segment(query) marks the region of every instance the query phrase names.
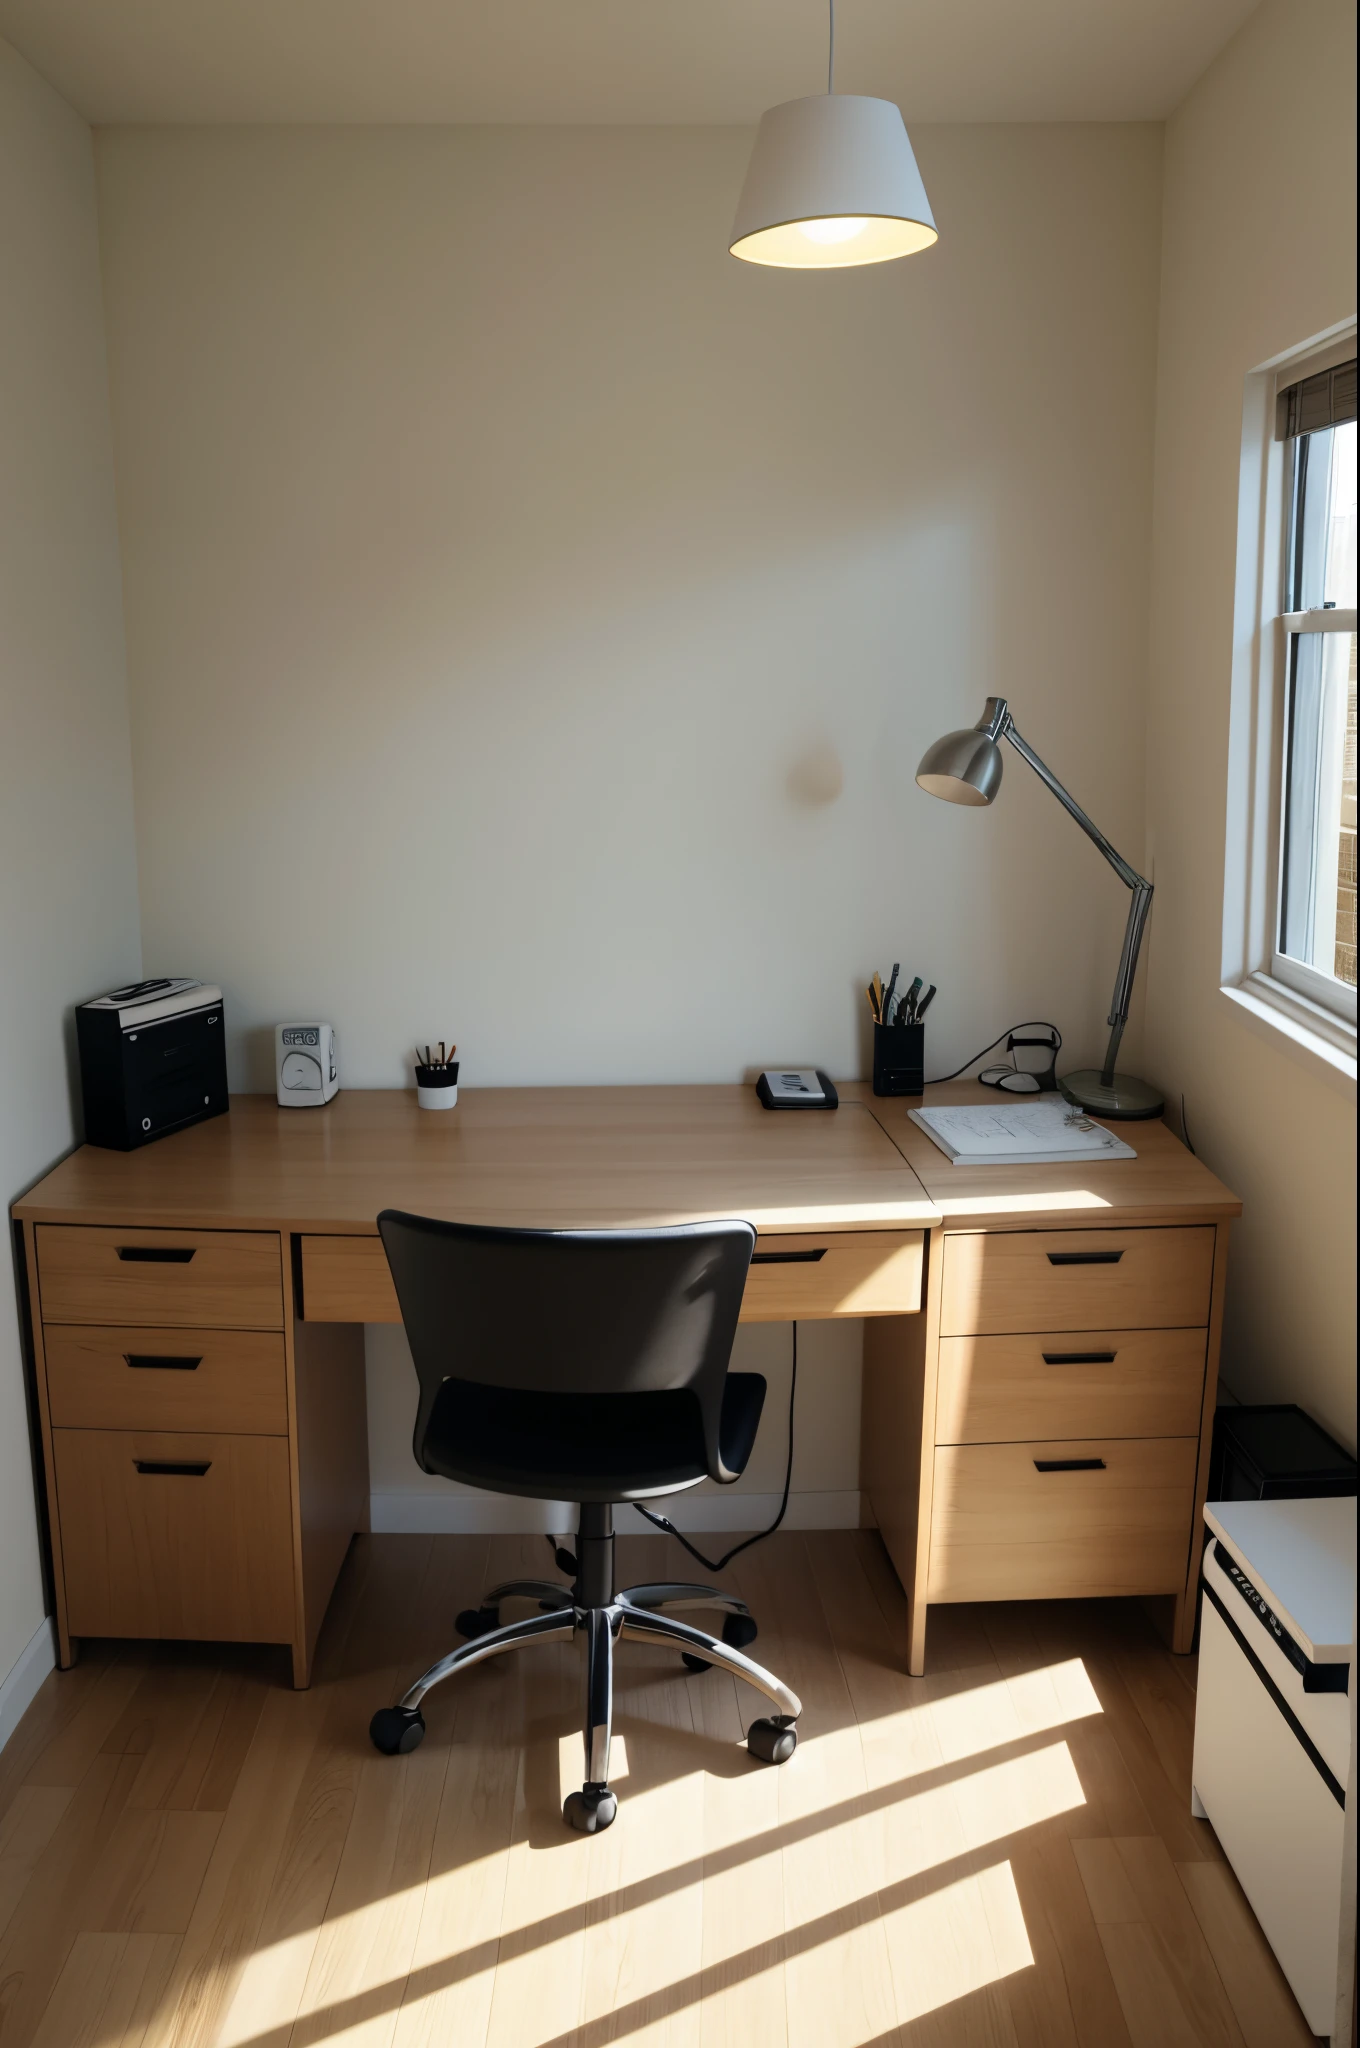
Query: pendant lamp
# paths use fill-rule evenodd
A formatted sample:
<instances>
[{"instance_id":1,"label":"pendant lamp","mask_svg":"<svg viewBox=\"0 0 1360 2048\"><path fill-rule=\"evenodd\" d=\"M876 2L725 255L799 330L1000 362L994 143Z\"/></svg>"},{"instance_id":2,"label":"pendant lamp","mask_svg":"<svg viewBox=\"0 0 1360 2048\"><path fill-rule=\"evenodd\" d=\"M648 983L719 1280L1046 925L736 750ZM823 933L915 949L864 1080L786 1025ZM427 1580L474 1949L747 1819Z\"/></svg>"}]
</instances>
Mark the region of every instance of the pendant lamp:
<instances>
[{"instance_id":1,"label":"pendant lamp","mask_svg":"<svg viewBox=\"0 0 1360 2048\"><path fill-rule=\"evenodd\" d=\"M807 269L850 267L896 259L926 248L939 238L901 113L892 101L834 93L835 0L831 0L827 94L790 101L769 110L762 117L733 226L729 253L743 260L775 267Z\"/></svg>"}]
</instances>

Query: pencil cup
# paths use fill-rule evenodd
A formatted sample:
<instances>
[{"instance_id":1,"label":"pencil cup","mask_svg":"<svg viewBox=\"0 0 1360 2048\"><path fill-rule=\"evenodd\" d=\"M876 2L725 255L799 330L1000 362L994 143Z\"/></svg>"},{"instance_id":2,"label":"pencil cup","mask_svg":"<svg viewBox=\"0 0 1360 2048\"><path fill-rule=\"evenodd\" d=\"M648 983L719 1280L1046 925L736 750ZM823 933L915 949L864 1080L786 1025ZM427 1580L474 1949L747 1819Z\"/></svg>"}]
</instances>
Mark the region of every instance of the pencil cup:
<instances>
[{"instance_id":1,"label":"pencil cup","mask_svg":"<svg viewBox=\"0 0 1360 2048\"><path fill-rule=\"evenodd\" d=\"M459 1068L457 1061L438 1066L415 1065L419 1108L433 1110L446 1110L456 1105L458 1093L457 1085Z\"/></svg>"},{"instance_id":2,"label":"pencil cup","mask_svg":"<svg viewBox=\"0 0 1360 2048\"><path fill-rule=\"evenodd\" d=\"M876 1096L922 1096L924 1088L924 1023L916 1023L899 1026L873 1025L873 1091Z\"/></svg>"}]
</instances>

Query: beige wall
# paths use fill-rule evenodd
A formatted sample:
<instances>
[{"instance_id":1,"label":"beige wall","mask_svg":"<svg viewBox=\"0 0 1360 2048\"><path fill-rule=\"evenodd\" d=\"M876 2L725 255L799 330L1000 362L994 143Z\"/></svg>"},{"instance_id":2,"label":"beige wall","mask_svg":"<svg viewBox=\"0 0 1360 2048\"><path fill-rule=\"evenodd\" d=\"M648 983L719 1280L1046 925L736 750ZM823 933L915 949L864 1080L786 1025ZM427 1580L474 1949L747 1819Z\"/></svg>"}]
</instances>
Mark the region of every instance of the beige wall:
<instances>
[{"instance_id":1,"label":"beige wall","mask_svg":"<svg viewBox=\"0 0 1360 2048\"><path fill-rule=\"evenodd\" d=\"M90 132L9 46L0 40L0 407L6 421L0 475L0 1189L6 1206L72 1144L76 1127L68 1049L71 1003L139 970L139 946L119 569ZM31 1480L30 1443L10 1261L0 1262L0 1687L42 1626L44 1608ZM0 1703L0 1741L5 1737L13 1694Z\"/></svg>"},{"instance_id":2,"label":"beige wall","mask_svg":"<svg viewBox=\"0 0 1360 2048\"><path fill-rule=\"evenodd\" d=\"M1241 1399L1296 1400L1355 1448L1355 1095L1252 1024L1220 993L1227 760L1244 379L1258 366L1355 313L1355 10L1346 0L1267 0L1170 120L1166 137L1150 683L1148 693L1148 847L1156 884L1146 1022L1149 1068L1170 1094L1185 1093L1190 1132L1202 1154L1246 1202L1232 1260L1223 1376Z\"/></svg>"},{"instance_id":3,"label":"beige wall","mask_svg":"<svg viewBox=\"0 0 1360 2048\"><path fill-rule=\"evenodd\" d=\"M97 145L127 615L147 969L199 972L225 985L235 1084L273 1085L267 1026L299 1014L335 1022L350 1085L401 1086L413 1038L456 1034L470 1083L728 1079L775 1059L859 1068L866 973L897 955L938 982L931 1064L954 1064L1012 1020L1053 1015L1079 1058L1097 1047L1127 901L1119 883L1017 761L997 809L982 817L930 802L911 780L923 744L1006 689L1027 732L1132 854L1142 854L1141 764L1160 149L1154 128L925 129L919 151L944 238L912 262L826 277L769 273L731 261L724 240L750 137L735 130L110 130Z\"/></svg>"},{"instance_id":4,"label":"beige wall","mask_svg":"<svg viewBox=\"0 0 1360 2048\"><path fill-rule=\"evenodd\" d=\"M861 1067L866 974L896 955L937 982L930 1066L944 1072L1013 1020L1056 1017L1078 1061L1098 1047L1127 899L1119 884L1018 761L994 813L964 815L916 792L911 774L925 743L1006 690L1030 736L1136 859L1143 849L1142 720L1160 177L1159 132L1142 127L923 130L916 138L943 240L919 261L833 277L781 276L731 262L724 240L750 137L733 130L106 131L98 147L148 970L201 972L226 988L235 1085L272 1086L269 1025L293 1014L334 1020L350 1085L401 1086L412 1038L456 1034L471 1083L729 1079L776 1059ZM795 1519L857 1519L859 1324L804 1333ZM379 1525L429 1526L465 1512L409 1458L414 1382L399 1331L369 1332L372 1479ZM758 1516L781 1485L789 1332L751 1331L737 1353L770 1375L772 1408L741 1501L685 1502L686 1517Z\"/></svg>"}]
</instances>

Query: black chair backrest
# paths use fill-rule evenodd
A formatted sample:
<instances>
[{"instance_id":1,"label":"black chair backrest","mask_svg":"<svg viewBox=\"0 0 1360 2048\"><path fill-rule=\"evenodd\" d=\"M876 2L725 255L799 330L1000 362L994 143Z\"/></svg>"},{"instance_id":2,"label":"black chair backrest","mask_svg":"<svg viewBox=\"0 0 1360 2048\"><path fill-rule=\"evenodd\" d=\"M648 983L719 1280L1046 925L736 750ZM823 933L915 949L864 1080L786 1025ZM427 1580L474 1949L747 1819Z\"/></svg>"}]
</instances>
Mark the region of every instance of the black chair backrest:
<instances>
[{"instance_id":1,"label":"black chair backrest","mask_svg":"<svg viewBox=\"0 0 1360 2048\"><path fill-rule=\"evenodd\" d=\"M418 1458L439 1390L448 1378L527 1393L629 1394L688 1389L698 1401L710 1477L724 1477L718 1444L723 1391L756 1231L745 1221L719 1221L651 1230L558 1231L491 1228L450 1223L387 1209L377 1218L420 1384L415 1443Z\"/></svg>"}]
</instances>

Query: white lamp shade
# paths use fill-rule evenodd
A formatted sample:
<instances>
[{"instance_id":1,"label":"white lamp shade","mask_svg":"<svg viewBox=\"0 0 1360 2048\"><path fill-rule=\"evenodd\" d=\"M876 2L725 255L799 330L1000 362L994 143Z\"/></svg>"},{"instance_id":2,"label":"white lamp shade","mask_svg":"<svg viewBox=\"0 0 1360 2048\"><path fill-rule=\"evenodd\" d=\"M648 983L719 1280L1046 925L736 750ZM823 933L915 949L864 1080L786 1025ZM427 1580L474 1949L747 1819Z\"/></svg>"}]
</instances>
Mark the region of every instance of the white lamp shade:
<instances>
[{"instance_id":1,"label":"white lamp shade","mask_svg":"<svg viewBox=\"0 0 1360 2048\"><path fill-rule=\"evenodd\" d=\"M776 105L762 117L735 218L730 249L740 259L778 267L803 268L849 267L899 258L931 245L938 239L934 220L900 111L892 102L862 96L825 94Z\"/></svg>"}]
</instances>

